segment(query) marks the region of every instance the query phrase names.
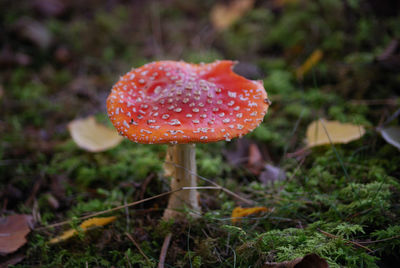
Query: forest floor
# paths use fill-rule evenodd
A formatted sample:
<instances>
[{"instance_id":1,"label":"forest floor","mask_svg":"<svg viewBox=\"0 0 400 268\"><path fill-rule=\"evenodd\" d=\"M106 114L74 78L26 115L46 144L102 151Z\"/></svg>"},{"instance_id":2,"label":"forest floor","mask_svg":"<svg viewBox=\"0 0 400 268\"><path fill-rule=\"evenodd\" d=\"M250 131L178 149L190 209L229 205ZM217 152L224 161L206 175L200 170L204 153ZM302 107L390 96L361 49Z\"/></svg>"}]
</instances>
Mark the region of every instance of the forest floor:
<instances>
[{"instance_id":1,"label":"forest floor","mask_svg":"<svg viewBox=\"0 0 400 268\"><path fill-rule=\"evenodd\" d=\"M168 233L172 235L165 261L165 267L275 267L271 263L289 261L314 253L327 261L331 267L393 267L400 262L400 150L386 142L378 131L381 126L399 126L398 111L400 104L400 5L389 0L349 1L320 0L314 1L247 1L248 8L231 8L230 13L239 15L222 27L210 15L215 8L215 1L153 0L66 1L60 0L22 1L5 0L0 2L0 147L0 215L31 214L34 222L25 244L16 252L0 257L0 266L9 263L21 267L154 267L158 265L161 248ZM179 224L160 220L169 197L165 196L101 215L118 217L111 224L78 235L64 242L53 244L47 243L68 228L78 228L80 217L169 192L169 178L164 176L163 167L167 146L138 144L125 140L115 148L99 153L88 152L78 147L71 137L67 126L72 120L94 115L97 121L112 127L107 117L105 101L113 84L126 72L148 62L162 59L181 60L198 63L224 59L239 60L234 71L250 79L263 80L272 104L262 124L250 134L240 139L197 146L198 174L237 194L233 195L221 190L202 190L200 194L202 216L197 219L188 218ZM367 131L362 137L346 144L331 144L310 148L305 141L307 125L318 119L333 120L363 126ZM237 207L266 207L263 212L232 222L232 211ZM70 224L52 228L48 225L69 220ZM199 178L199 186L210 185L205 179Z\"/></svg>"}]
</instances>

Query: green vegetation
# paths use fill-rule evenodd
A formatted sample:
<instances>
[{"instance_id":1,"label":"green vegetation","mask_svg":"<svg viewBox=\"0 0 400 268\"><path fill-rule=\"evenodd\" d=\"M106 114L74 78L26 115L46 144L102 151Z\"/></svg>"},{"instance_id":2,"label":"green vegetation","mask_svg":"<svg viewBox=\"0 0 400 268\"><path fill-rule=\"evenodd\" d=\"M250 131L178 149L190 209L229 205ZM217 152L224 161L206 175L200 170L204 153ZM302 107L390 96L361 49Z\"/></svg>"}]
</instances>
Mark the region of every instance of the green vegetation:
<instances>
[{"instance_id":1,"label":"green vegetation","mask_svg":"<svg viewBox=\"0 0 400 268\"><path fill-rule=\"evenodd\" d=\"M135 144L126 140L117 147L103 153L90 153L79 149L69 136L67 125L73 119L95 114L100 122L110 125L105 113L105 100L113 83L132 67L160 59L172 59L198 62L226 58L246 63L241 73L262 80L273 104L260 127L244 138L259 147L266 162L284 170L287 179L266 183L246 166L248 154L243 164L233 164L227 159L235 153L235 142L197 145L198 173L260 206L268 207L270 212L246 218L234 225L230 219L233 207L249 205L222 191L209 190L200 192L203 215L200 219L190 219L178 225L160 220L168 198L163 197L109 214L119 216L113 224L78 236L64 243L50 245L46 242L70 226L32 231L28 238L28 244L20 250L26 258L15 267L156 267L164 238L169 232L173 233L166 260L166 267L260 267L266 262L283 262L314 252L328 261L331 267L388 267L399 261L400 241L400 151L386 143L374 129L398 109L400 100L397 90L400 86L399 65L399 46L388 56L387 47L400 38L400 16L394 10L378 11L362 1L289 1L283 6L270 4L286 1L257 1L254 7L227 29L219 33L213 29L208 16L215 1L109 1L89 7L75 1L62 6L59 14L53 14L40 5L33 8L29 2L5 0L0 5L0 10L8 9L0 20L6 31L0 31L6 41L0 45L0 103L0 205L3 214L26 213L36 215L37 227L74 218L72 226L78 226L77 218L92 212L101 211L169 191L168 180L163 174L166 146ZM364 137L349 144L326 146L305 150L305 132L309 123L319 118L364 125L368 131ZM317 48L324 52L323 58L301 79L296 78L295 71ZM20 18L31 18L44 28L30 29ZM132 234L140 249L127 237L126 233ZM58 207L49 201L49 195L58 201ZM50 36L51 44L46 46L44 36ZM32 38L28 31L33 31L40 37ZM210 185L200 178L199 185ZM390 124L400 124L397 117Z\"/></svg>"}]
</instances>

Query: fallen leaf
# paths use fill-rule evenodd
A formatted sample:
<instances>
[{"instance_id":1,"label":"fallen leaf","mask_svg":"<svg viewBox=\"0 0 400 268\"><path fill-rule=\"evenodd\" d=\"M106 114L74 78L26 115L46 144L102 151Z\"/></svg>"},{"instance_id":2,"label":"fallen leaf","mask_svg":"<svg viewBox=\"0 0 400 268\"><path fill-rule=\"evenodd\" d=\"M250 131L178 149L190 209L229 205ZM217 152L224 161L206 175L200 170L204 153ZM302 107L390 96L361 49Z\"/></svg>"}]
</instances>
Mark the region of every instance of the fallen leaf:
<instances>
[{"instance_id":1,"label":"fallen leaf","mask_svg":"<svg viewBox=\"0 0 400 268\"><path fill-rule=\"evenodd\" d=\"M233 224L234 223L240 221L240 218L255 214L260 212L264 212L268 211L268 208L264 207L253 207L249 208L235 207L233 211L231 216Z\"/></svg>"},{"instance_id":2,"label":"fallen leaf","mask_svg":"<svg viewBox=\"0 0 400 268\"><path fill-rule=\"evenodd\" d=\"M271 263L265 263L262 268L328 268L329 266L326 260L314 253L310 253L312 254L308 254L302 258L297 258L291 261L286 261L278 263L275 262Z\"/></svg>"},{"instance_id":3,"label":"fallen leaf","mask_svg":"<svg viewBox=\"0 0 400 268\"><path fill-rule=\"evenodd\" d=\"M101 124L97 123L94 117L91 116L87 118L75 120L69 123L68 126L69 131L73 139L79 147L88 151L93 152L99 152L107 150L112 148L118 145L123 139L116 130L108 128Z\"/></svg>"},{"instance_id":4,"label":"fallen leaf","mask_svg":"<svg viewBox=\"0 0 400 268\"><path fill-rule=\"evenodd\" d=\"M323 55L323 54L322 50L318 49L316 49L306 60L296 71L296 75L298 79L302 79L306 73L322 59Z\"/></svg>"},{"instance_id":5,"label":"fallen leaf","mask_svg":"<svg viewBox=\"0 0 400 268\"><path fill-rule=\"evenodd\" d=\"M5 255L14 252L21 247L27 242L26 236L30 231L30 225L32 220L32 216L22 214L24 215L13 215L5 217L0 219L0 255Z\"/></svg>"},{"instance_id":6,"label":"fallen leaf","mask_svg":"<svg viewBox=\"0 0 400 268\"><path fill-rule=\"evenodd\" d=\"M307 129L306 134L307 143L308 147L312 147L322 145L345 143L348 143L354 140L361 138L365 133L364 127L360 125L356 125L348 123L343 123L336 121L327 121L322 119L314 121L309 125Z\"/></svg>"},{"instance_id":7,"label":"fallen leaf","mask_svg":"<svg viewBox=\"0 0 400 268\"><path fill-rule=\"evenodd\" d=\"M234 0L227 5L219 4L215 4L211 11L211 21L215 28L219 31L225 30L241 17L248 11L251 10L254 4L254 0Z\"/></svg>"},{"instance_id":8,"label":"fallen leaf","mask_svg":"<svg viewBox=\"0 0 400 268\"><path fill-rule=\"evenodd\" d=\"M274 166L270 164L266 164L264 167L264 169L259 176L259 179L264 185L269 183L273 183L276 181L281 181L286 179L286 175L284 170L283 170L278 167Z\"/></svg>"},{"instance_id":9,"label":"fallen leaf","mask_svg":"<svg viewBox=\"0 0 400 268\"><path fill-rule=\"evenodd\" d=\"M391 127L386 127L378 129L383 138L387 142L400 150L400 127L398 126L389 126Z\"/></svg>"},{"instance_id":10,"label":"fallen leaf","mask_svg":"<svg viewBox=\"0 0 400 268\"><path fill-rule=\"evenodd\" d=\"M104 226L116 220L116 216L112 216L110 217L105 217L97 218L99 217L89 219L82 222L79 226L84 232L88 230L89 228L94 227L99 227ZM77 234L78 234L78 231L74 229L69 229L59 236L54 238L49 241L50 244L54 244L65 241Z\"/></svg>"},{"instance_id":11,"label":"fallen leaf","mask_svg":"<svg viewBox=\"0 0 400 268\"><path fill-rule=\"evenodd\" d=\"M105 217L97 218L99 217L88 219L81 223L80 227L83 229L87 229L90 227L103 226L115 221L116 217L117 216L113 216L109 217Z\"/></svg>"},{"instance_id":12,"label":"fallen leaf","mask_svg":"<svg viewBox=\"0 0 400 268\"><path fill-rule=\"evenodd\" d=\"M247 167L253 174L258 175L259 175L264 167L264 161L261 153L257 145L252 143L249 148L249 157L247 165Z\"/></svg>"}]
</instances>

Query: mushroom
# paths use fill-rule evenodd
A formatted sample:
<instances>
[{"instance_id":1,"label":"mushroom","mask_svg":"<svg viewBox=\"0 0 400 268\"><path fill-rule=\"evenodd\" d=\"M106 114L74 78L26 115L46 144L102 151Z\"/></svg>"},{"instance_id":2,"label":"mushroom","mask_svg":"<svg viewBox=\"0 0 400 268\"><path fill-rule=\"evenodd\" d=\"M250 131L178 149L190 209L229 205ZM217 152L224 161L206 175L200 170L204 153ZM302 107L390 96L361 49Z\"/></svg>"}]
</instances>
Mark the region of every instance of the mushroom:
<instances>
[{"instance_id":1,"label":"mushroom","mask_svg":"<svg viewBox=\"0 0 400 268\"><path fill-rule=\"evenodd\" d=\"M195 143L206 143L224 140L229 141L233 138L243 136L257 127L262 121L270 104L265 90L261 81L248 80L232 71L235 62L225 60L207 64L191 64L180 61L163 61L153 62L132 70L123 76L113 87L107 101L108 116L121 135L134 142L148 144L169 144L166 163L172 177L171 186L172 191L186 187L190 189L172 193L169 200L168 206L164 213L164 219L178 218L182 216L181 210L187 207L192 211L192 215L199 215L201 211L196 187Z\"/></svg>"}]
</instances>

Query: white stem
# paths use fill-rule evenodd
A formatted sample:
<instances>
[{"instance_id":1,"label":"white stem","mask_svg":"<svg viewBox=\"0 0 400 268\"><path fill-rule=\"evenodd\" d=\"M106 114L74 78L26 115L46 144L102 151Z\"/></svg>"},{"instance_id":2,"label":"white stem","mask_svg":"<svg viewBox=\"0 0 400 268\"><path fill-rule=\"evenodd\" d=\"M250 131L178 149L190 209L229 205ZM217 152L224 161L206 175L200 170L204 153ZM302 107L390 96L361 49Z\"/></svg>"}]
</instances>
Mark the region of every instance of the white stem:
<instances>
[{"instance_id":1,"label":"white stem","mask_svg":"<svg viewBox=\"0 0 400 268\"><path fill-rule=\"evenodd\" d=\"M175 145L169 145L167 153L167 162L165 165L165 169L168 176L172 176L173 178L171 182L171 190L176 190L185 187L197 187L196 171L195 144L177 144ZM182 218L182 214L181 211L186 207L192 211L193 211L192 216L196 217L201 212L198 199L198 193L196 189L190 189L176 192L171 194L167 208L164 213L163 220L168 220L172 218Z\"/></svg>"}]
</instances>

